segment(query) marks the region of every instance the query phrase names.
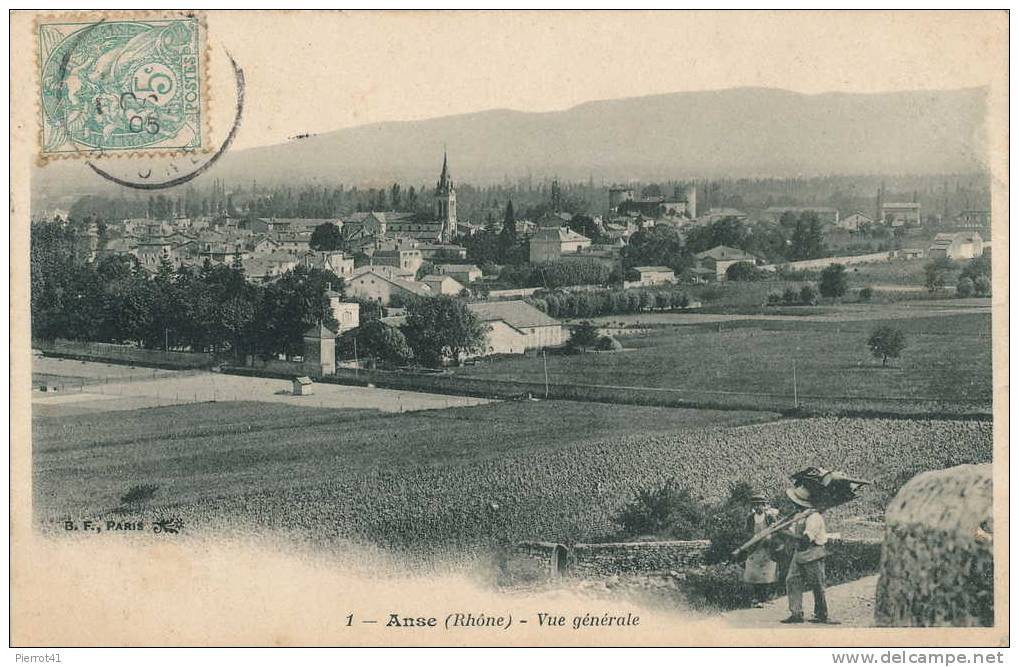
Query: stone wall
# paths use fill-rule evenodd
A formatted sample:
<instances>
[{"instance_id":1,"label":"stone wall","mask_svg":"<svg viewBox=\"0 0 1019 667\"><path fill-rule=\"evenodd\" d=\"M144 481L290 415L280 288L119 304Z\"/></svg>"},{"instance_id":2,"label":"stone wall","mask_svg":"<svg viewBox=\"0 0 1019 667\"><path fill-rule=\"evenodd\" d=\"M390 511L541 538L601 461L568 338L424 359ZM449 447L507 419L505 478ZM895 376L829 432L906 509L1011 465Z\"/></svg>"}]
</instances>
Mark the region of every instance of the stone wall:
<instances>
[{"instance_id":1,"label":"stone wall","mask_svg":"<svg viewBox=\"0 0 1019 667\"><path fill-rule=\"evenodd\" d=\"M904 485L886 510L886 530L875 609L875 619L878 626L990 626L994 623L992 488L992 465L985 464L961 466L920 474Z\"/></svg>"},{"instance_id":2,"label":"stone wall","mask_svg":"<svg viewBox=\"0 0 1019 667\"><path fill-rule=\"evenodd\" d=\"M92 361L134 364L148 367L193 369L210 367L215 363L212 354L143 349L130 345L123 345L108 343L56 339L54 340L33 340L33 347L50 356Z\"/></svg>"},{"instance_id":3,"label":"stone wall","mask_svg":"<svg viewBox=\"0 0 1019 667\"><path fill-rule=\"evenodd\" d=\"M672 541L590 544L575 544L571 552L570 572L581 577L611 576L620 574L680 571L700 564L709 545L708 540L692 540L690 541Z\"/></svg>"},{"instance_id":4,"label":"stone wall","mask_svg":"<svg viewBox=\"0 0 1019 667\"><path fill-rule=\"evenodd\" d=\"M820 270L834 264L851 265L884 262L893 260L896 256L895 250L882 252L851 256L839 256L787 262L782 264L760 265L759 269L770 271L775 271L779 268L790 270Z\"/></svg>"},{"instance_id":5,"label":"stone wall","mask_svg":"<svg viewBox=\"0 0 1019 667\"><path fill-rule=\"evenodd\" d=\"M660 572L681 571L701 564L703 556L709 545L707 540L671 541L591 544L576 544L570 547L555 543L537 542L525 542L517 544L507 560L509 570L522 575L526 573L532 578L555 578L561 576L575 576L583 578L594 578L624 574L646 574Z\"/></svg>"}]
</instances>

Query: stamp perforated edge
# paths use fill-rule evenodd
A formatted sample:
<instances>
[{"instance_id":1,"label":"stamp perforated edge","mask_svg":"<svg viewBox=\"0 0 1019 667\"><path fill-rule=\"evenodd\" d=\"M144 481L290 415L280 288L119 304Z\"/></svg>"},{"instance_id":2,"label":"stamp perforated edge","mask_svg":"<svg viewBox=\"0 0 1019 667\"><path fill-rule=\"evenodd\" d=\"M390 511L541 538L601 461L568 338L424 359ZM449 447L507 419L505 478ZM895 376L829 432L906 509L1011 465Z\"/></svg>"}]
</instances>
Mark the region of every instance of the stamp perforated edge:
<instances>
[{"instance_id":1,"label":"stamp perforated edge","mask_svg":"<svg viewBox=\"0 0 1019 667\"><path fill-rule=\"evenodd\" d=\"M101 158L105 159L160 158L207 154L212 151L211 131L212 127L210 111L212 107L209 82L211 47L209 43L207 22L205 13L200 11L173 10L85 12L73 12L36 16L33 22L33 79L35 83L33 94L36 111L35 119L38 124L36 135L36 162L39 167L57 161ZM106 20L166 20L176 18L196 19L199 27L199 46L202 56L202 73L200 85L202 93L203 137L200 147L187 149L145 148L120 151L109 151L84 149L75 152L59 153L45 153L42 149L44 142L44 124L41 91L42 44L38 36L40 26L48 23L71 22L96 23Z\"/></svg>"}]
</instances>

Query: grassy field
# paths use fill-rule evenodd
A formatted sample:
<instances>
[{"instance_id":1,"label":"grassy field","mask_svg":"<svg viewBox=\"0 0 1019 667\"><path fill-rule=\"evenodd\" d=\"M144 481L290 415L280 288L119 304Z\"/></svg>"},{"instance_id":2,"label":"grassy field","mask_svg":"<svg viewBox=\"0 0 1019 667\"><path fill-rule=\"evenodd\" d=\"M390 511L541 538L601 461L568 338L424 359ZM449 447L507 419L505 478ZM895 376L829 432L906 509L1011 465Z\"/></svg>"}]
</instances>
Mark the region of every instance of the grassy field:
<instances>
[{"instance_id":1,"label":"grassy field","mask_svg":"<svg viewBox=\"0 0 1019 667\"><path fill-rule=\"evenodd\" d=\"M906 318L899 309L894 319L885 319L892 311L871 305L860 319L820 318L732 319L722 322L710 320L684 326L668 326L668 314L635 316L646 328L643 335L623 338L624 351L575 355L548 355L547 362L550 382L675 389L689 392L692 398L742 395L768 398L774 402L762 404L774 410L793 406L793 363L799 400L809 402L812 398L844 401L846 407L865 402L868 408L895 412L902 407L921 403L933 405L935 410L989 411L992 393L990 314L985 312L932 317L925 308ZM542 382L545 374L541 357L522 357L473 366L457 372L470 376ZM870 352L865 344L872 329L885 324L902 329L908 342L902 356L885 367ZM602 320L617 323L624 320L623 316L610 316Z\"/></svg>"},{"instance_id":2,"label":"grassy field","mask_svg":"<svg viewBox=\"0 0 1019 667\"><path fill-rule=\"evenodd\" d=\"M398 414L366 410L318 409L271 403L240 402L206 403L118 412L114 420L107 414L34 419L33 444L36 503L41 516L59 516L73 512L106 512L118 506L118 498L135 484L159 484L159 501L180 503L286 485L322 485L341 475L395 464L425 468L557 449L605 437L620 437L637 429L652 433L669 432L715 424L744 424L777 418L773 413L755 412L684 410L560 402L555 404L524 401Z\"/></svg>"},{"instance_id":3,"label":"grassy field","mask_svg":"<svg viewBox=\"0 0 1019 667\"><path fill-rule=\"evenodd\" d=\"M127 508L124 519L181 516L188 532L252 525L321 541L359 539L387 546L463 550L501 540L591 540L613 536L616 528L611 518L636 489L673 477L700 496L717 501L733 481L746 480L772 495L781 492L789 473L810 464L837 467L877 481L858 501L832 516L832 529L845 531L851 517L878 514L905 473L991 459L991 426L984 422L815 418L777 421L767 413L716 412L552 402L509 402L439 411L393 414L313 409L251 403L195 405L119 413L116 423L104 417L38 419L35 424L34 489L37 519L48 525L67 517L111 517L130 486L156 484L156 494L146 505Z\"/></svg>"}]
</instances>

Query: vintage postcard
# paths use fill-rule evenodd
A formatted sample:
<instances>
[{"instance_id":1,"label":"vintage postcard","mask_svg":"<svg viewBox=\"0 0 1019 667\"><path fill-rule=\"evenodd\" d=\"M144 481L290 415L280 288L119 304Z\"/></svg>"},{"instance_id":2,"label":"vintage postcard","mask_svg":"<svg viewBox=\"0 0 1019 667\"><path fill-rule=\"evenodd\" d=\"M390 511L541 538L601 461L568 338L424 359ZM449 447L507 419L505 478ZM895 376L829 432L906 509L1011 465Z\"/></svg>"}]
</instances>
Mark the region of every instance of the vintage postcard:
<instances>
[{"instance_id":1,"label":"vintage postcard","mask_svg":"<svg viewBox=\"0 0 1019 667\"><path fill-rule=\"evenodd\" d=\"M1007 647L1008 641L1008 16L1006 12L848 11L129 11L11 13L11 645L15 647L171 646L622 646Z\"/></svg>"}]
</instances>

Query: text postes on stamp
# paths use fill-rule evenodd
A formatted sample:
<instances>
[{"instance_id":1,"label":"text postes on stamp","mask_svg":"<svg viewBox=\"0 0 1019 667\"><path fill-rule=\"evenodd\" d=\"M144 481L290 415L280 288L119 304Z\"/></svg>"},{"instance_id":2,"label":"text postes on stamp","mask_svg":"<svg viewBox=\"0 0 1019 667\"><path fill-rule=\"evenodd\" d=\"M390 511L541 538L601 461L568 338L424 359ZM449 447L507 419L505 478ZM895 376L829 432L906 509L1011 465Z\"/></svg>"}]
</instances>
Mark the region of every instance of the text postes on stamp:
<instances>
[{"instance_id":1,"label":"text postes on stamp","mask_svg":"<svg viewBox=\"0 0 1019 667\"><path fill-rule=\"evenodd\" d=\"M205 65L205 37L202 22L196 15L121 18L117 17L87 21L52 19L40 20L37 26L40 71L41 157L114 155L129 153L200 151L207 147Z\"/></svg>"}]
</instances>

